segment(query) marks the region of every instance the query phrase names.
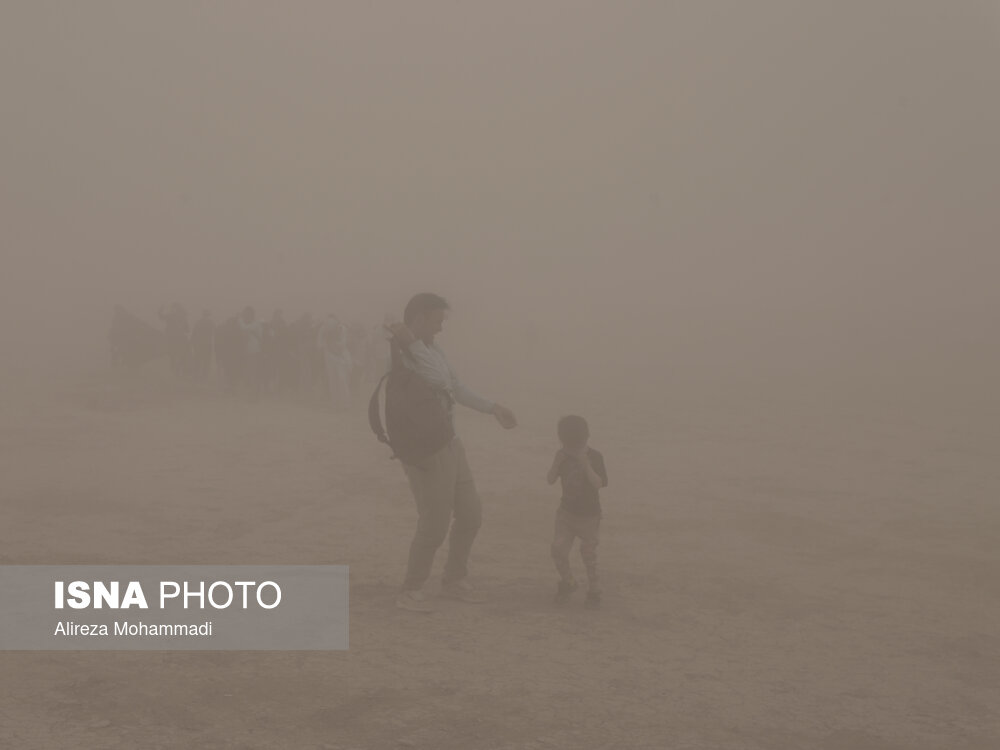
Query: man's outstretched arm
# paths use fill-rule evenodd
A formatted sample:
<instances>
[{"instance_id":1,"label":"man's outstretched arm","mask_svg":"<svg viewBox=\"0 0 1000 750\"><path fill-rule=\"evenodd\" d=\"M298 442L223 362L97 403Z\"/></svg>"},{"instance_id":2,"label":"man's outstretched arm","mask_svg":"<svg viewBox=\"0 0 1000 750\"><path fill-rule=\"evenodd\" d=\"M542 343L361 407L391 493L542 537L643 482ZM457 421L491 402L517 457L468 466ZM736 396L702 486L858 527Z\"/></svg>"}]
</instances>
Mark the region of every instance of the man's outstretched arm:
<instances>
[{"instance_id":1,"label":"man's outstretched arm","mask_svg":"<svg viewBox=\"0 0 1000 750\"><path fill-rule=\"evenodd\" d=\"M477 394L462 383L455 375L443 353L435 347L429 347L423 341L416 339L405 324L398 323L386 327L411 357L410 364L416 373L433 386L444 389L452 395L456 402L484 413L493 414L502 426L509 429L517 425L517 421L512 411L501 405Z\"/></svg>"},{"instance_id":2,"label":"man's outstretched arm","mask_svg":"<svg viewBox=\"0 0 1000 750\"><path fill-rule=\"evenodd\" d=\"M475 393L457 379L452 370L452 392L456 402L484 413L492 414L505 429L510 429L517 425L516 417L510 409L498 403L485 398Z\"/></svg>"},{"instance_id":3,"label":"man's outstretched arm","mask_svg":"<svg viewBox=\"0 0 1000 750\"><path fill-rule=\"evenodd\" d=\"M421 340L414 340L406 347L413 358L411 362L416 373L433 386L449 391L457 403L484 413L493 413L496 406L495 402L476 393L458 379L444 356L439 350L429 347Z\"/></svg>"},{"instance_id":4,"label":"man's outstretched arm","mask_svg":"<svg viewBox=\"0 0 1000 750\"><path fill-rule=\"evenodd\" d=\"M494 413L497 403L477 394L457 379L452 372L452 393L456 402L460 404L484 413Z\"/></svg>"}]
</instances>

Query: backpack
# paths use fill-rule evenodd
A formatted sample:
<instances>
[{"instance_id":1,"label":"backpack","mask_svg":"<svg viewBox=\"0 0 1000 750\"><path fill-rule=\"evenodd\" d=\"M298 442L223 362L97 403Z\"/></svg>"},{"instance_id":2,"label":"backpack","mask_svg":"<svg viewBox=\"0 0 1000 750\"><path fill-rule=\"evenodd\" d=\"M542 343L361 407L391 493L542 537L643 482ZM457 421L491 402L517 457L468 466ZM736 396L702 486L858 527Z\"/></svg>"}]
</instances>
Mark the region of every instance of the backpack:
<instances>
[{"instance_id":1,"label":"backpack","mask_svg":"<svg viewBox=\"0 0 1000 750\"><path fill-rule=\"evenodd\" d=\"M437 452L452 440L455 434L448 406L451 402L450 395L435 387L402 363L402 354L411 355L392 341L393 354L391 368L379 381L370 398L368 410L369 424L379 441L388 445L393 453L392 458L411 465ZM385 388L385 430L382 423L379 397L384 384Z\"/></svg>"}]
</instances>

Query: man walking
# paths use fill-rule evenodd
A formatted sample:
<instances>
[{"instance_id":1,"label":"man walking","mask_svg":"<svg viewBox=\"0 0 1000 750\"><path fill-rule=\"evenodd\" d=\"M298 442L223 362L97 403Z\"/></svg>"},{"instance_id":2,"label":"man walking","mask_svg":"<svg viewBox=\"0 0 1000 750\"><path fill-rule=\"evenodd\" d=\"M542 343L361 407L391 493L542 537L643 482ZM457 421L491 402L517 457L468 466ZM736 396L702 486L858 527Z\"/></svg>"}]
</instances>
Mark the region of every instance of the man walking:
<instances>
[{"instance_id":1,"label":"man walking","mask_svg":"<svg viewBox=\"0 0 1000 750\"><path fill-rule=\"evenodd\" d=\"M244 373L250 385L251 398L255 400L259 397L262 386L262 355L264 335L263 327L260 321L256 319L254 307L246 306L239 320L239 324L243 337Z\"/></svg>"},{"instance_id":2,"label":"man walking","mask_svg":"<svg viewBox=\"0 0 1000 750\"><path fill-rule=\"evenodd\" d=\"M344 411L349 408L351 400L350 373L352 366L352 358L347 345L346 328L332 312L321 326L317 336L317 346L323 353L330 399L337 411Z\"/></svg>"},{"instance_id":3,"label":"man walking","mask_svg":"<svg viewBox=\"0 0 1000 750\"><path fill-rule=\"evenodd\" d=\"M192 373L197 381L203 382L207 381L210 370L214 345L215 329L215 324L208 310L204 310L201 317L192 329L191 340Z\"/></svg>"},{"instance_id":4,"label":"man walking","mask_svg":"<svg viewBox=\"0 0 1000 750\"><path fill-rule=\"evenodd\" d=\"M432 611L421 590L431 571L435 554L450 531L448 555L442 580L442 592L446 596L468 602L484 601L466 581L469 555L481 522L481 504L460 438L456 435L443 448L414 464L402 464L415 499L418 513L417 529L410 548L406 577L396 602L400 608L418 612ZM402 354L402 363L437 390L450 417L454 402L494 416L504 429L514 428L517 422L512 410L476 394L458 380L443 351L434 341L436 334L441 332L448 304L441 296L422 292L411 299L405 309L403 322L388 325Z\"/></svg>"}]
</instances>

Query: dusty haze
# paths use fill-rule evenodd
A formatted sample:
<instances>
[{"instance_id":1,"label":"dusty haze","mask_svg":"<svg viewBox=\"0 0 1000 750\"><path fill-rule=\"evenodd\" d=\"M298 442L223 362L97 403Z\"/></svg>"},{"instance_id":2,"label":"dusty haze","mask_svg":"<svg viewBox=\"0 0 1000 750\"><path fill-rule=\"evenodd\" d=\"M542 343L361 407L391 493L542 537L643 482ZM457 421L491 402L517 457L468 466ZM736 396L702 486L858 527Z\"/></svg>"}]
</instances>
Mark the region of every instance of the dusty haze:
<instances>
[{"instance_id":1,"label":"dusty haze","mask_svg":"<svg viewBox=\"0 0 1000 750\"><path fill-rule=\"evenodd\" d=\"M248 2L5 2L0 13L0 345L3 349L0 562L13 563L343 563L352 566L352 651L348 654L187 655L7 654L0 739L16 747L637 748L981 750L998 746L997 592L1000 321L1000 9L991 1L753 2ZM161 360L126 380L109 372L108 329L116 303L154 324L158 306L175 302L221 320L252 304L260 316L334 313L373 325L419 290L441 293L453 307L440 341L470 386L513 407L522 426L506 433L481 414L459 417L487 515L472 558L493 602L478 610L450 609L419 625L391 607L416 515L402 474L369 433L363 410L368 384L341 417L317 403L264 397L258 404L173 382ZM605 611L552 612L548 545L558 493L544 484L558 415L583 412L608 463Z\"/></svg>"},{"instance_id":2,"label":"dusty haze","mask_svg":"<svg viewBox=\"0 0 1000 750\"><path fill-rule=\"evenodd\" d=\"M1000 22L994 2L892 2L879 4L699 3L507 3L477 9L425 1L407 8L303 2L281 10L271 4L10 4L4 9L0 74L3 96L4 346L32 360L77 363L101 347L112 303L151 316L154 305L173 301L227 315L245 305L378 317L385 308L399 309L412 289L435 289L451 300L470 330L519 331L521 319L534 318L555 340L600 340L619 359L656 354L671 364L710 340L737 345L730 366L765 346L764 362L787 350L829 355L823 366L852 367L863 353L891 348L964 358L982 356L997 313L998 217L993 205L1000 190Z\"/></svg>"}]
</instances>

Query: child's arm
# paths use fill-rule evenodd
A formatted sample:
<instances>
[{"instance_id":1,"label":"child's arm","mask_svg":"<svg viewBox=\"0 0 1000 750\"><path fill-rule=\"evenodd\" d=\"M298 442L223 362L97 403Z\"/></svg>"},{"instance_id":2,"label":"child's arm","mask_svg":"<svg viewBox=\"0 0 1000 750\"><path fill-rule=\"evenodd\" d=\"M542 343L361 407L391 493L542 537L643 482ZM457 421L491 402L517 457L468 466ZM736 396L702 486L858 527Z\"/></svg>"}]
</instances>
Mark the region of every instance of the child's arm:
<instances>
[{"instance_id":1,"label":"child's arm","mask_svg":"<svg viewBox=\"0 0 1000 750\"><path fill-rule=\"evenodd\" d=\"M605 465L603 455L598 452L595 456L595 464L594 468L597 474L602 481L600 488L606 488L609 483L606 466Z\"/></svg>"},{"instance_id":2,"label":"child's arm","mask_svg":"<svg viewBox=\"0 0 1000 750\"><path fill-rule=\"evenodd\" d=\"M557 452L547 476L547 481L550 485L554 484L559 477L559 472L561 465L567 456L564 450L561 449Z\"/></svg>"}]
</instances>

